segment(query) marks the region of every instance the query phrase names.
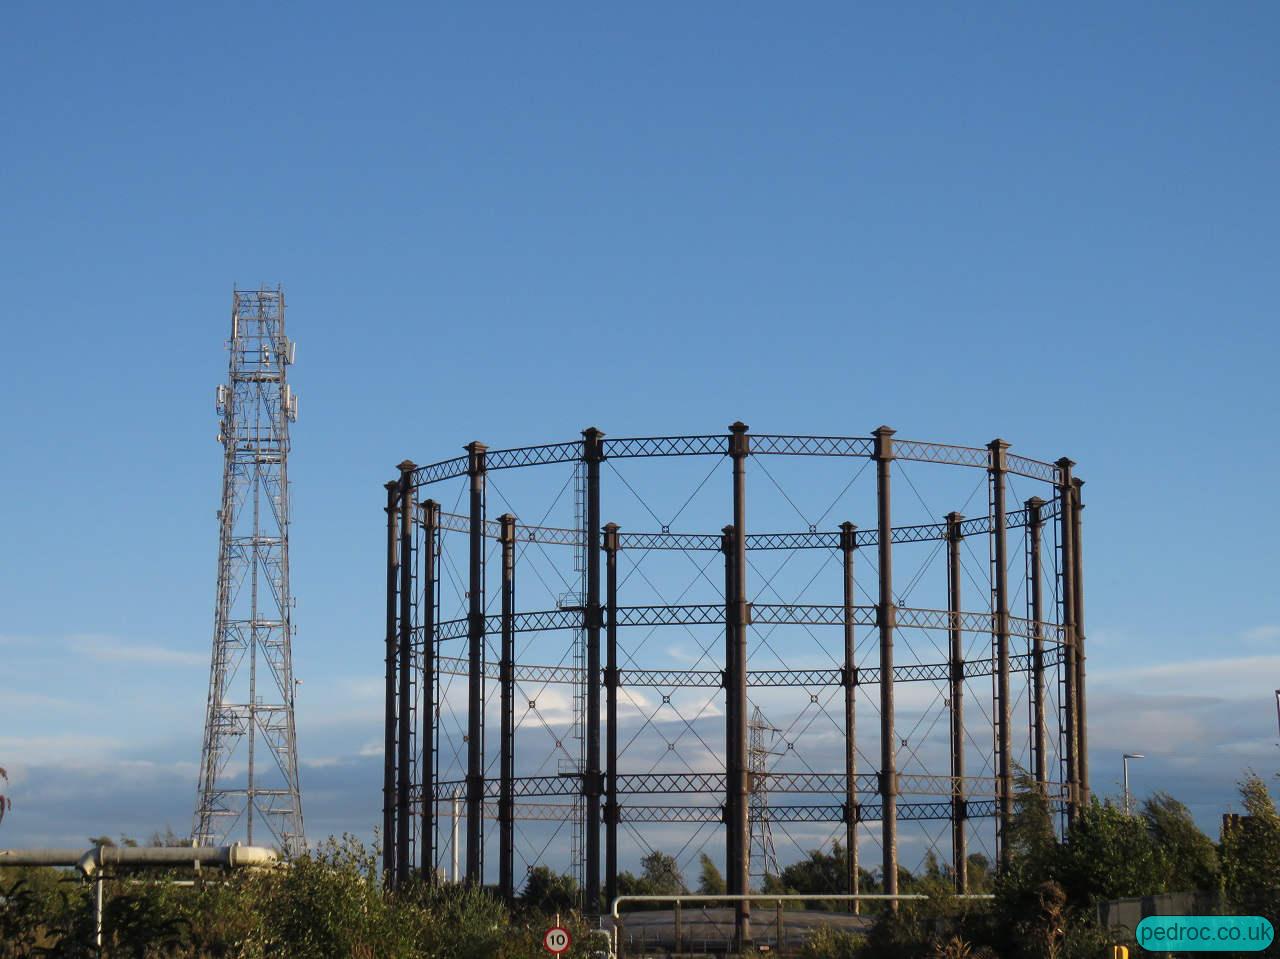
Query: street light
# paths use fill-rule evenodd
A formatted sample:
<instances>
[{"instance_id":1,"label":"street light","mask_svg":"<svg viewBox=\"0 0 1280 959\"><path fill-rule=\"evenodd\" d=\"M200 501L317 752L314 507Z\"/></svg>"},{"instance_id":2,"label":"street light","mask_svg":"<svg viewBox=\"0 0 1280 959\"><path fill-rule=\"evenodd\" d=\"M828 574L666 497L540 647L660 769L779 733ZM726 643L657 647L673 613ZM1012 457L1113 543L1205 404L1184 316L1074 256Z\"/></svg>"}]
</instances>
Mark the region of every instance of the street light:
<instances>
[{"instance_id":1,"label":"street light","mask_svg":"<svg viewBox=\"0 0 1280 959\"><path fill-rule=\"evenodd\" d=\"M1128 764L1130 759L1146 759L1144 754L1125 753L1123 756L1123 784L1124 806L1127 815L1132 815L1132 806L1129 782L1129 769Z\"/></svg>"}]
</instances>

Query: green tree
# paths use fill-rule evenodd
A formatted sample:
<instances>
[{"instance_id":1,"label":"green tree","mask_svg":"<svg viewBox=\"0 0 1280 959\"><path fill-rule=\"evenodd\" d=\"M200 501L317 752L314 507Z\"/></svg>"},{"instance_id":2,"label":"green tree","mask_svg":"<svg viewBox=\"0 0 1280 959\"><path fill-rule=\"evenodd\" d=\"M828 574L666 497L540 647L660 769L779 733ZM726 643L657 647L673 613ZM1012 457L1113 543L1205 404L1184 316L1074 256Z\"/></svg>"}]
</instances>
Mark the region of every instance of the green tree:
<instances>
[{"instance_id":1,"label":"green tree","mask_svg":"<svg viewBox=\"0 0 1280 959\"><path fill-rule=\"evenodd\" d=\"M1280 815L1264 782L1257 776L1252 774L1239 785L1245 815L1225 820L1221 838L1221 864L1222 884L1229 904L1237 913L1262 915L1274 920L1280 917Z\"/></svg>"},{"instance_id":2,"label":"green tree","mask_svg":"<svg viewBox=\"0 0 1280 959\"><path fill-rule=\"evenodd\" d=\"M994 881L992 865L988 857L981 853L970 853L966 859L968 884L969 891L973 894L986 894L992 892Z\"/></svg>"},{"instance_id":3,"label":"green tree","mask_svg":"<svg viewBox=\"0 0 1280 959\"><path fill-rule=\"evenodd\" d=\"M1168 868L1167 886L1173 891L1188 891L1215 890L1219 884L1219 867L1217 851L1212 841L1196 825L1187 807L1166 793L1156 793L1143 803L1142 814L1153 842L1162 852Z\"/></svg>"},{"instance_id":4,"label":"green tree","mask_svg":"<svg viewBox=\"0 0 1280 959\"><path fill-rule=\"evenodd\" d=\"M547 915L559 912L567 913L577 904L579 892L579 887L575 878L569 875L557 873L545 866L537 866L532 869L520 897L521 904L527 909Z\"/></svg>"},{"instance_id":5,"label":"green tree","mask_svg":"<svg viewBox=\"0 0 1280 959\"><path fill-rule=\"evenodd\" d=\"M843 894L848 892L848 855L843 845L836 841L830 853L812 849L805 858L784 868L778 877L766 877L763 892L806 894ZM866 869L859 867L859 890L863 893L878 893L883 888L879 878ZM838 911L847 908L844 904L832 901L811 903L799 908L814 908ZM910 873L900 868L900 882L911 881Z\"/></svg>"},{"instance_id":6,"label":"green tree","mask_svg":"<svg viewBox=\"0 0 1280 959\"><path fill-rule=\"evenodd\" d=\"M668 896L688 893L688 889L684 882L676 861L672 856L655 850L641 860L642 871L639 877L629 871L620 872L618 876L618 891L620 895L657 895ZM664 908L659 905L648 908ZM631 908L642 908L638 905Z\"/></svg>"},{"instance_id":7,"label":"green tree","mask_svg":"<svg viewBox=\"0 0 1280 959\"><path fill-rule=\"evenodd\" d=\"M843 846L838 842L833 844L831 853L825 853L820 850L811 850L806 858L784 868L779 877L780 888L800 894L844 893L847 889L848 856Z\"/></svg>"},{"instance_id":8,"label":"green tree","mask_svg":"<svg viewBox=\"0 0 1280 959\"><path fill-rule=\"evenodd\" d=\"M641 860L642 877L647 885L653 890L653 895L677 895L689 893L684 881L675 858L658 850L655 850Z\"/></svg>"},{"instance_id":9,"label":"green tree","mask_svg":"<svg viewBox=\"0 0 1280 959\"><path fill-rule=\"evenodd\" d=\"M699 875L697 893L704 895L721 895L725 893L726 887L725 881L720 871L707 854L701 853L699 860Z\"/></svg>"},{"instance_id":10,"label":"green tree","mask_svg":"<svg viewBox=\"0 0 1280 959\"><path fill-rule=\"evenodd\" d=\"M1100 801L1095 797L1088 805L1083 807L1062 848L1057 867L1057 877L1072 904L1082 904L1125 897L1149 895L1168 891L1169 866L1164 853L1155 843L1144 819L1127 813L1113 803Z\"/></svg>"}]
</instances>

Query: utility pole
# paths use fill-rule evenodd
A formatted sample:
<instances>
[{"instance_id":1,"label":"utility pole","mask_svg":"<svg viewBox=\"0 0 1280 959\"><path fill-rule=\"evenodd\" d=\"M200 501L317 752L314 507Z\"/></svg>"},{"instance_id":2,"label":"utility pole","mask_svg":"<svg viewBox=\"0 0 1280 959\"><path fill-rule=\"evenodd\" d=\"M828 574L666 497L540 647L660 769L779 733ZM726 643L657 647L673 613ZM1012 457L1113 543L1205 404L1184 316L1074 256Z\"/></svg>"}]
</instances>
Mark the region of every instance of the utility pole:
<instances>
[{"instance_id":1,"label":"utility pole","mask_svg":"<svg viewBox=\"0 0 1280 959\"><path fill-rule=\"evenodd\" d=\"M1146 758L1144 754L1125 753L1122 758L1123 770L1123 798L1126 815L1132 816L1133 812L1132 805L1132 799L1130 790L1129 769L1129 761Z\"/></svg>"}]
</instances>

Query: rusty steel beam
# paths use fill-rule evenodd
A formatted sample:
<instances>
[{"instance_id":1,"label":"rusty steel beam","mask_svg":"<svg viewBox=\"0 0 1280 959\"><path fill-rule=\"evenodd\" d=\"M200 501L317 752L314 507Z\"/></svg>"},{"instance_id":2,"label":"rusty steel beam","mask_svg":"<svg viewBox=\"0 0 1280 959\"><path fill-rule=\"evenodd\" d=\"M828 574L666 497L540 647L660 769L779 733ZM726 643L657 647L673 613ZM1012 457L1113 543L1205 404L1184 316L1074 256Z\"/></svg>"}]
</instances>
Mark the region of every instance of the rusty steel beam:
<instances>
[{"instance_id":1,"label":"rusty steel beam","mask_svg":"<svg viewBox=\"0 0 1280 959\"><path fill-rule=\"evenodd\" d=\"M399 589L397 727L396 842L394 885L399 886L407 880L409 873L411 846L410 805L412 728L412 629L414 494L411 475L417 465L407 460L398 465L401 472L399 518L400 542Z\"/></svg>"},{"instance_id":2,"label":"rusty steel beam","mask_svg":"<svg viewBox=\"0 0 1280 959\"><path fill-rule=\"evenodd\" d=\"M600 675L601 647L601 604L600 600L601 542L600 464L603 458L602 445L604 434L592 426L583 432L583 457L586 468L586 486L585 553L587 580L584 613L586 632L586 766L582 783L585 813L585 909L588 916L600 913L599 896L600 890L601 774L600 739L600 685L596 678Z\"/></svg>"},{"instance_id":3,"label":"rusty steel beam","mask_svg":"<svg viewBox=\"0 0 1280 959\"><path fill-rule=\"evenodd\" d=\"M1074 463L1065 457L1057 461L1060 480L1056 491L1059 501L1059 536L1061 547L1061 557L1059 574L1064 642L1064 660L1061 668L1063 677L1062 729L1063 749L1068 794L1067 809L1068 823L1074 822L1080 809L1077 702L1075 656L1076 650L1075 595L1074 585L1075 577L1074 521L1073 512L1074 490L1071 471Z\"/></svg>"},{"instance_id":4,"label":"rusty steel beam","mask_svg":"<svg viewBox=\"0 0 1280 959\"><path fill-rule=\"evenodd\" d=\"M859 805L857 797L856 704L857 676L855 622L855 573L856 525L846 520L840 527L840 543L843 562L843 585L844 619L843 627L844 653L842 672L844 691L845 813L845 836L847 856L846 890L855 896L859 891L859 860L857 839L859 816ZM857 915L860 911L860 902L855 899L850 902L850 910Z\"/></svg>"},{"instance_id":5,"label":"rusty steel beam","mask_svg":"<svg viewBox=\"0 0 1280 959\"><path fill-rule=\"evenodd\" d=\"M740 895L749 893L749 764L748 760L747 643L749 620L747 593L747 569L745 503L745 462L751 451L747 426L739 421L730 425L729 454L732 462L734 546L734 659L728 685L735 699L733 766L729 769L730 790L736 807L731 841L736 848L734 885ZM736 938L739 949L747 949L752 941L750 903L743 899L736 906Z\"/></svg>"},{"instance_id":6,"label":"rusty steel beam","mask_svg":"<svg viewBox=\"0 0 1280 959\"><path fill-rule=\"evenodd\" d=\"M501 651L499 679L500 683L500 757L499 761L500 793L498 814L499 828L499 894L509 904L515 899L514 878L515 845L514 840L514 744L515 722L514 706L515 610L515 517L508 512L500 517L501 569Z\"/></svg>"},{"instance_id":7,"label":"rusty steel beam","mask_svg":"<svg viewBox=\"0 0 1280 959\"><path fill-rule=\"evenodd\" d=\"M883 883L885 894L896 895L898 890L897 821L897 790L893 661L896 605L893 593L891 501L891 467L894 456L893 443L894 430L882 425L873 432L875 443L873 457L876 465L879 581L877 616L880 644L881 766L879 773L882 808ZM890 907L896 910L896 900Z\"/></svg>"},{"instance_id":8,"label":"rusty steel beam","mask_svg":"<svg viewBox=\"0 0 1280 959\"><path fill-rule=\"evenodd\" d=\"M1043 529L1043 508L1046 502L1037 496L1026 501L1028 524L1026 528L1028 559L1028 585L1031 608L1032 632L1032 689L1031 732L1033 755L1033 774L1040 791L1047 796L1048 766L1045 706L1044 647L1042 623L1044 619L1043 600L1043 576L1041 556Z\"/></svg>"},{"instance_id":9,"label":"rusty steel beam","mask_svg":"<svg viewBox=\"0 0 1280 959\"><path fill-rule=\"evenodd\" d=\"M618 860L617 829L619 818L618 787L618 739L617 728L619 675L618 664L617 631L618 586L617 559L619 544L618 525L612 522L605 525L603 545L606 559L606 664L604 678L606 697L606 803L604 812L605 828L605 898L611 904L618 894Z\"/></svg>"},{"instance_id":10,"label":"rusty steel beam","mask_svg":"<svg viewBox=\"0 0 1280 959\"><path fill-rule=\"evenodd\" d=\"M997 796L1000 813L998 821L997 851L1002 868L1007 868L1011 860L1011 848L1008 840L1013 810L1012 746L1012 706L1010 696L1010 623L1008 577L1007 533L1005 514L1006 488L1006 455L1009 444L997 438L989 444L990 458L989 475L992 488L993 545L994 637L997 653L997 700L995 717L997 733Z\"/></svg>"},{"instance_id":11,"label":"rusty steel beam","mask_svg":"<svg viewBox=\"0 0 1280 959\"><path fill-rule=\"evenodd\" d=\"M436 651L435 636L437 581L436 553L440 507L439 502L429 499L424 502L423 537L424 544L420 568L423 585L423 607L421 616L423 635L423 711L420 717L422 744L420 766L421 796L432 795L428 787L434 779L436 686ZM419 866L423 879L429 883L435 883L435 803L423 800L421 806L421 847L419 851Z\"/></svg>"},{"instance_id":12,"label":"rusty steel beam","mask_svg":"<svg viewBox=\"0 0 1280 959\"><path fill-rule=\"evenodd\" d=\"M960 550L963 537L963 516L957 512L947 514L948 544L947 559L950 656L950 692L949 697L950 747L952 854L956 894L966 894L968 889L967 860L967 798L965 788L964 719L964 661L963 632L960 625L962 571Z\"/></svg>"},{"instance_id":13,"label":"rusty steel beam","mask_svg":"<svg viewBox=\"0 0 1280 959\"><path fill-rule=\"evenodd\" d=\"M484 691L485 681L483 665L486 630L485 607L485 548L483 535L485 516L486 445L477 441L467 445L471 528L469 538L468 616L469 664L468 680L466 809L467 835L465 879L469 885L483 885L484 709Z\"/></svg>"},{"instance_id":14,"label":"rusty steel beam","mask_svg":"<svg viewBox=\"0 0 1280 959\"><path fill-rule=\"evenodd\" d=\"M398 639L397 619L398 611L398 542L397 519L400 483L392 481L385 484L387 495L387 581L385 677L383 813L382 825L383 841L382 867L385 880L393 883L395 842L395 769Z\"/></svg>"}]
</instances>

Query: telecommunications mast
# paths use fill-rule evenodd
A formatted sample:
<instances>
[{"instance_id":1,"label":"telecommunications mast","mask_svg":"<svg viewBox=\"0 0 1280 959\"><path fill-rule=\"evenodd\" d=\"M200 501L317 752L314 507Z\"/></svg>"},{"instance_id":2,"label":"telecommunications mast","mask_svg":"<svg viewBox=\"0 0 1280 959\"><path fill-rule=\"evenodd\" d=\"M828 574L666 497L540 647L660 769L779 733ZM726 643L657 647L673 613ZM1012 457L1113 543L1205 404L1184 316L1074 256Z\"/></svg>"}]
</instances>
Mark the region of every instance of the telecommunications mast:
<instances>
[{"instance_id":1,"label":"telecommunications mast","mask_svg":"<svg viewBox=\"0 0 1280 959\"><path fill-rule=\"evenodd\" d=\"M305 851L294 720L294 682L291 657L292 603L289 582L289 487L287 475L289 424L297 419L298 398L286 381L286 368L294 362L295 346L286 336L283 290L233 291L228 383L217 388L217 410L221 417L218 439L224 448L217 591L210 681L193 834L196 845L225 844L242 837L246 845L274 843L288 856Z\"/></svg>"}]
</instances>

